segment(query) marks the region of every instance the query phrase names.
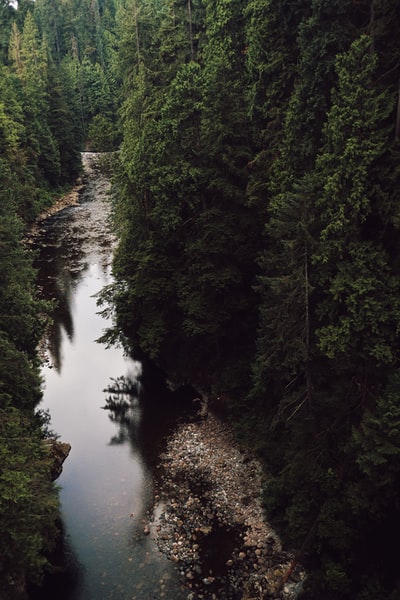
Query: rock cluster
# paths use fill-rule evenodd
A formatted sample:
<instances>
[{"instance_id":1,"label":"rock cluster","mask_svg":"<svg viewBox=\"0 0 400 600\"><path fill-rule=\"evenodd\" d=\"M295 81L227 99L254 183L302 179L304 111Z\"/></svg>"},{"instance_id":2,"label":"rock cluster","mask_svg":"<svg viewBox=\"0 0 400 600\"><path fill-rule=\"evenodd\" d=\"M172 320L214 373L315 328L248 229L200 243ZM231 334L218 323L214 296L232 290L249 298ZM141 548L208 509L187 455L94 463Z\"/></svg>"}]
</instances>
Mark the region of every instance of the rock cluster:
<instances>
[{"instance_id":1,"label":"rock cluster","mask_svg":"<svg viewBox=\"0 0 400 600\"><path fill-rule=\"evenodd\" d=\"M46 209L38 216L36 220L31 226L24 241L28 244L32 245L42 230L43 222L48 218L69 207L79 205L79 195L83 187L81 183L77 183L72 190L60 198L51 206Z\"/></svg>"},{"instance_id":2,"label":"rock cluster","mask_svg":"<svg viewBox=\"0 0 400 600\"><path fill-rule=\"evenodd\" d=\"M39 234L41 230L43 222L50 217L62 211L67 208L74 206L78 206L80 203L80 196L85 187L82 176L77 180L73 188L64 195L56 200L53 204L38 215L35 221L31 226L24 242L28 244L33 244L35 239ZM99 161L100 153L91 153L87 152L82 154L82 161L84 165L84 172L86 179L90 179L90 175L97 171L102 170L99 166Z\"/></svg>"},{"instance_id":3,"label":"rock cluster","mask_svg":"<svg viewBox=\"0 0 400 600\"><path fill-rule=\"evenodd\" d=\"M206 599L231 600L295 599L300 591L305 574L297 566L287 578L292 566L293 556L283 551L280 539L265 520L260 498L263 476L261 467L257 460L237 445L228 426L211 414L205 415L203 410L202 418L197 421L181 425L169 440L166 451L161 457L160 469L161 473L155 508L150 523L146 525L146 533L154 536L160 549L176 564L182 579L188 587L188 600Z\"/></svg>"}]
</instances>

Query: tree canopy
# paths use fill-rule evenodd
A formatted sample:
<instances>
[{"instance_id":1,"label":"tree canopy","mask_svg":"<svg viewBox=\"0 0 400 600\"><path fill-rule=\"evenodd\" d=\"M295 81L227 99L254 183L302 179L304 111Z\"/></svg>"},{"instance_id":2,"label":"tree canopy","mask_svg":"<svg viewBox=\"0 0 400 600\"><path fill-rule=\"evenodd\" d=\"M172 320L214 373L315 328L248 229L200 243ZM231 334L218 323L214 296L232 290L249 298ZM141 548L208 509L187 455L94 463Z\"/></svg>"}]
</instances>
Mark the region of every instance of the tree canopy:
<instances>
[{"instance_id":1,"label":"tree canopy","mask_svg":"<svg viewBox=\"0 0 400 600\"><path fill-rule=\"evenodd\" d=\"M259 450L268 471L264 503L285 537L311 569L304 590L304 598L395 598L399 591L391 554L399 530L396 404L399 315L399 283L397 194L398 178L398 104L399 48L395 40L400 8L392 1L328 2L324 0L161 2L137 0L124 6L135 18L125 21L116 60L123 85L121 154L117 177L115 221L121 238L115 261L116 284L103 296L116 306L116 326L109 339L121 334L131 351L148 353L178 381L189 381L215 395L227 397L240 436ZM373 465L387 464L385 495L381 494L382 479L371 476ZM387 558L377 561L376 544ZM384 549L382 532L389 534Z\"/></svg>"}]
</instances>

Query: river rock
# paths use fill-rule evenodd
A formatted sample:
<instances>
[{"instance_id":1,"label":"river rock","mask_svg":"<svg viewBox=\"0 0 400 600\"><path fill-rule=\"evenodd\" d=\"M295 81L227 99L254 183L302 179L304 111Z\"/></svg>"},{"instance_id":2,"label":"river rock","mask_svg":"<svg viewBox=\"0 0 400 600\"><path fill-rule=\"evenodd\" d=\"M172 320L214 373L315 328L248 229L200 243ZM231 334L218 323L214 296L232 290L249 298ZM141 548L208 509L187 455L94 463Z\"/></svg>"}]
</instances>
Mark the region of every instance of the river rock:
<instances>
[{"instance_id":1,"label":"river rock","mask_svg":"<svg viewBox=\"0 0 400 600\"><path fill-rule=\"evenodd\" d=\"M51 481L55 481L62 473L63 465L71 450L71 445L68 443L62 442L52 439L44 440L44 444L47 449L51 459L52 463L50 469L50 475Z\"/></svg>"}]
</instances>

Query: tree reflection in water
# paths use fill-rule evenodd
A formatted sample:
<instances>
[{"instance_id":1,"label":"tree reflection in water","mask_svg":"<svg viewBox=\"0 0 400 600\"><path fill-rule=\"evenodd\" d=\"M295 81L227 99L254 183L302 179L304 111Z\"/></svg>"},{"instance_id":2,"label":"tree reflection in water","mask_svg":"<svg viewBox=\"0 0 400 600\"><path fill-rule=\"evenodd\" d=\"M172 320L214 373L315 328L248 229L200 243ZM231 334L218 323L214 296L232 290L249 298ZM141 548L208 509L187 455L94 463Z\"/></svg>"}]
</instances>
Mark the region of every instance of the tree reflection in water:
<instances>
[{"instance_id":1,"label":"tree reflection in water","mask_svg":"<svg viewBox=\"0 0 400 600\"><path fill-rule=\"evenodd\" d=\"M107 395L103 408L109 411L109 419L119 427L117 434L111 438L110 445L129 442L134 453L139 452L143 457L147 466L155 477L158 473L157 464L161 453L165 448L166 440L168 436L175 428L178 421L192 418L197 407L192 401L199 394L189 386L182 386L173 392L169 387L163 372L148 361L144 360L140 372L133 377L127 376L121 376L114 379L110 379L110 383L104 391Z\"/></svg>"},{"instance_id":2,"label":"tree reflection in water","mask_svg":"<svg viewBox=\"0 0 400 600\"><path fill-rule=\"evenodd\" d=\"M129 441L134 448L137 449L137 432L140 422L141 413L139 403L139 383L137 379L133 380L128 376L120 376L116 378L110 378L111 382L104 392L108 394L106 400L106 404L102 408L109 411L109 417L111 421L119 426L118 433L110 438L110 445L123 444Z\"/></svg>"}]
</instances>

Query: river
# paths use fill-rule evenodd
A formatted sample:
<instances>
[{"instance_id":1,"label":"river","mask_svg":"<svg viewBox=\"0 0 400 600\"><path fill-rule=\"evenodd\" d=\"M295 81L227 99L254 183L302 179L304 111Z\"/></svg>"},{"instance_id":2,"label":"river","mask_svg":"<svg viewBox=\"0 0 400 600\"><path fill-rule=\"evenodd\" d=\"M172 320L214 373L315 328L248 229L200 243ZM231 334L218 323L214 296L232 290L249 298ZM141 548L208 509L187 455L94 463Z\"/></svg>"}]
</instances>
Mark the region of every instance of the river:
<instances>
[{"instance_id":1,"label":"river","mask_svg":"<svg viewBox=\"0 0 400 600\"><path fill-rule=\"evenodd\" d=\"M158 550L151 536L147 535L145 524L154 504L154 479L157 456L168 430L165 407L168 394L162 380L154 374L143 374L142 364L124 356L120 348L109 348L96 341L110 324L99 312L95 295L105 286L112 282L111 263L115 240L110 233L109 217L110 213L109 182L95 167L96 155L84 152L83 184L77 205L66 208L42 222L35 243L38 253L39 284L45 299L56 301L57 305L46 342L46 358L42 373L44 394L40 409L50 412L50 427L61 440L70 443L72 448L59 479L62 521L65 534L63 548L62 568L47 578L41 588L32 591L32 598L66 600L138 599L142 600L163 598L179 600L187 597L187 591L180 586L174 565ZM120 407L113 411L106 408L107 398ZM124 393L115 393L121 386Z\"/></svg>"}]
</instances>

